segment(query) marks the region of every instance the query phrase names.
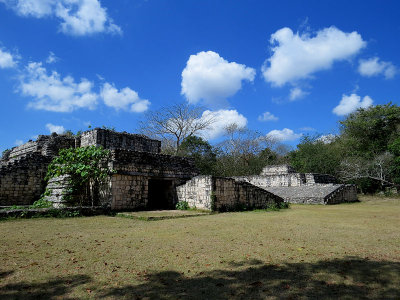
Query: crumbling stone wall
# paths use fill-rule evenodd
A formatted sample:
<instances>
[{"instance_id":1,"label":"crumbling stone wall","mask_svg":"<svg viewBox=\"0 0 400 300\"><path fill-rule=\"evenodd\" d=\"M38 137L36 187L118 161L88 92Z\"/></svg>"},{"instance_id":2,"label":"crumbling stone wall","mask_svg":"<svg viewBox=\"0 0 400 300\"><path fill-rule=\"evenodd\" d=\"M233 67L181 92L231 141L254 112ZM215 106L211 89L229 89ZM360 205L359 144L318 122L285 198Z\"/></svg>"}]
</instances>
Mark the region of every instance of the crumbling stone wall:
<instances>
[{"instance_id":1,"label":"crumbling stone wall","mask_svg":"<svg viewBox=\"0 0 400 300\"><path fill-rule=\"evenodd\" d=\"M292 173L296 173L295 169L289 165L271 165L264 167L260 175L279 175Z\"/></svg>"},{"instance_id":2,"label":"crumbling stone wall","mask_svg":"<svg viewBox=\"0 0 400 300\"><path fill-rule=\"evenodd\" d=\"M0 161L0 165L19 158L28 154L33 153L39 153L45 156L53 156L57 155L60 149L75 147L75 138L62 135L58 135L54 133L48 136L40 135L36 141L30 141L20 146L15 147L6 152Z\"/></svg>"},{"instance_id":3,"label":"crumbling stone wall","mask_svg":"<svg viewBox=\"0 0 400 300\"><path fill-rule=\"evenodd\" d=\"M271 187L285 187L309 185L322 184L333 184L337 182L335 177L326 174L302 173L286 173L288 174L266 175L237 176L231 177L238 181L244 181L255 185L262 188Z\"/></svg>"},{"instance_id":4,"label":"crumbling stone wall","mask_svg":"<svg viewBox=\"0 0 400 300\"><path fill-rule=\"evenodd\" d=\"M236 176L232 178L238 181L244 181L252 184L262 188L273 186L300 186L306 183L306 179L304 174L296 173L291 173L289 174L267 175Z\"/></svg>"},{"instance_id":5,"label":"crumbling stone wall","mask_svg":"<svg viewBox=\"0 0 400 300\"><path fill-rule=\"evenodd\" d=\"M15 147L5 153L0 162L0 205L8 206L11 205L29 205L40 198L45 189L45 183L44 179L47 172L47 168L53 157L58 154L60 149L73 147L75 144L75 138L54 134L47 136L39 136L36 141L30 141L21 146Z\"/></svg>"},{"instance_id":6,"label":"crumbling stone wall","mask_svg":"<svg viewBox=\"0 0 400 300\"><path fill-rule=\"evenodd\" d=\"M239 210L243 208L264 208L273 204L277 204L283 201L283 199L263 189L257 187L246 182L239 182L229 178L206 176L198 176L193 178L184 184L177 187L177 193L179 201L187 201L190 207L195 207L201 209L224 211L229 210Z\"/></svg>"},{"instance_id":7,"label":"crumbling stone wall","mask_svg":"<svg viewBox=\"0 0 400 300\"><path fill-rule=\"evenodd\" d=\"M151 139L143 135L126 133L127 132L117 132L110 130L96 128L96 129L82 133L80 140L80 147L89 146L101 146L106 149L121 149L153 153L160 153L161 146L161 142L157 140Z\"/></svg>"},{"instance_id":8,"label":"crumbling stone wall","mask_svg":"<svg viewBox=\"0 0 400 300\"><path fill-rule=\"evenodd\" d=\"M52 158L47 156L44 156L39 153L29 153L24 156L17 157L11 161L5 162L0 166L0 206L21 205L29 205L39 199L45 188L45 183L44 178L47 171L47 167Z\"/></svg>"}]
</instances>

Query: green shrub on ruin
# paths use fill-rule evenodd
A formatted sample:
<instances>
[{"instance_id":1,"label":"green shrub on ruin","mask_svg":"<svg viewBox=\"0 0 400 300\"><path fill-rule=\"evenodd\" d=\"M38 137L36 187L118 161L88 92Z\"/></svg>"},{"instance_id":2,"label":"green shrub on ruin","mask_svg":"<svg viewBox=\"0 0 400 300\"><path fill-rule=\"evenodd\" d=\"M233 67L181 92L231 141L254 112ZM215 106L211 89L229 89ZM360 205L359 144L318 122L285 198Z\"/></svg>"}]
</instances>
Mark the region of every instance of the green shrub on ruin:
<instances>
[{"instance_id":1,"label":"green shrub on ruin","mask_svg":"<svg viewBox=\"0 0 400 300\"><path fill-rule=\"evenodd\" d=\"M108 162L110 158L111 152L101 147L91 146L87 147L64 149L60 150L59 155L53 159L48 168L46 179L48 179L65 175L69 176L70 184L73 192L70 194L84 194L88 198L83 200L90 200L92 206L98 204L99 196L99 188L107 179L112 172L108 167ZM79 204L82 204L82 199L80 196Z\"/></svg>"},{"instance_id":2,"label":"green shrub on ruin","mask_svg":"<svg viewBox=\"0 0 400 300\"><path fill-rule=\"evenodd\" d=\"M179 210L188 210L190 209L189 205L187 201L179 201L176 205L176 209Z\"/></svg>"}]
</instances>

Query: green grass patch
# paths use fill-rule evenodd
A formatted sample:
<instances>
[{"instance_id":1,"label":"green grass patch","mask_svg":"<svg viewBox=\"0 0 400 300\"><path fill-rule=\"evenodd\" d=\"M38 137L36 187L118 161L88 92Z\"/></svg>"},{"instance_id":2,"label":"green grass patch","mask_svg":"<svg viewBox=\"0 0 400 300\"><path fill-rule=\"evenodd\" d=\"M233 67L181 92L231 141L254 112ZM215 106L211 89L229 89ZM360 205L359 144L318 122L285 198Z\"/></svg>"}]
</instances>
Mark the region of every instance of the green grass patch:
<instances>
[{"instance_id":1,"label":"green grass patch","mask_svg":"<svg viewBox=\"0 0 400 300\"><path fill-rule=\"evenodd\" d=\"M59 219L44 218L38 219L18 219L0 223L0 299L77 299L282 299L400 299L400 204L398 198L361 197L362 203L328 206L292 205L290 209L268 212L238 212L208 215L197 218L166 219L158 222L144 222L140 220L102 216Z\"/></svg>"}]
</instances>

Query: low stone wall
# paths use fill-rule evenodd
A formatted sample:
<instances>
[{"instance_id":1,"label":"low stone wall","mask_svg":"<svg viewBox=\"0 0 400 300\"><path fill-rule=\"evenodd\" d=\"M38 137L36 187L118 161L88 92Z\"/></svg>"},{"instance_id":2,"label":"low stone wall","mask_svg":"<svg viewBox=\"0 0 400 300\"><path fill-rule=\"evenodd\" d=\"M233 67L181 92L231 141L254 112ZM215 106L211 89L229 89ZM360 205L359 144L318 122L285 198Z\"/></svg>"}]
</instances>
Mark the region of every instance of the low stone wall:
<instances>
[{"instance_id":1,"label":"low stone wall","mask_svg":"<svg viewBox=\"0 0 400 300\"><path fill-rule=\"evenodd\" d=\"M354 202L358 201L357 194L357 189L356 185L346 184L348 185L341 185L341 187L325 197L325 204L337 204L347 202Z\"/></svg>"},{"instance_id":2,"label":"low stone wall","mask_svg":"<svg viewBox=\"0 0 400 300\"><path fill-rule=\"evenodd\" d=\"M45 183L44 178L46 174L48 165L52 158L50 157L44 156L39 153L30 153L0 166L0 206L21 205L29 205L40 198L45 189Z\"/></svg>"},{"instance_id":3,"label":"low stone wall","mask_svg":"<svg viewBox=\"0 0 400 300\"><path fill-rule=\"evenodd\" d=\"M233 210L239 210L245 208L264 208L268 206L282 202L283 199L263 189L257 187L246 182L239 182L229 178L206 176L198 176L193 178L184 184L177 187L177 193L179 201L184 201L188 202L189 206L201 209L222 211Z\"/></svg>"},{"instance_id":4,"label":"low stone wall","mask_svg":"<svg viewBox=\"0 0 400 300\"><path fill-rule=\"evenodd\" d=\"M96 129L82 133L80 140L80 147L89 146L101 146L106 149L122 149L143 152L147 152L156 154L160 153L161 145L160 141L151 139L143 135L126 133L127 132L117 132L110 130L96 128Z\"/></svg>"},{"instance_id":5,"label":"low stone wall","mask_svg":"<svg viewBox=\"0 0 400 300\"><path fill-rule=\"evenodd\" d=\"M353 202L357 201L357 191L355 185L329 184L325 185L319 184L309 186L287 187L271 187L265 188L270 192L279 196L283 198L286 202L300 204L335 204L347 202Z\"/></svg>"}]
</instances>

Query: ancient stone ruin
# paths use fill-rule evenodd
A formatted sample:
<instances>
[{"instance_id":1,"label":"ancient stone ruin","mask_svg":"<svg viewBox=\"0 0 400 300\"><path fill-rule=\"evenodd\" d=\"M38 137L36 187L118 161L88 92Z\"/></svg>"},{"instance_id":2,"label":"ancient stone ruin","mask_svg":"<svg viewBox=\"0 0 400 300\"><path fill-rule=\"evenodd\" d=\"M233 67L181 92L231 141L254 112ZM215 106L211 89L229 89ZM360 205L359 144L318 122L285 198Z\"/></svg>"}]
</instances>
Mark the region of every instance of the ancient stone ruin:
<instances>
[{"instance_id":1,"label":"ancient stone ruin","mask_svg":"<svg viewBox=\"0 0 400 300\"><path fill-rule=\"evenodd\" d=\"M114 210L165 209L173 209L178 201L187 201L191 207L210 210L233 210L243 208L262 208L283 202L317 204L331 204L358 200L355 186L338 184L333 176L317 174L297 174L290 166L267 166L260 175L227 178L199 175L191 159L182 157L160 154L161 142L141 135L96 128L77 137L53 134L48 136L39 136L38 139L6 151L0 161L0 206L28 205L39 199L47 188L48 194L45 198L54 203L55 208L69 205L66 195L69 182L67 177L54 178L46 182L45 177L48 165L60 149L90 146L100 146L111 151L111 158L107 166L113 171L106 184L100 187L101 197L99 205L108 207Z\"/></svg>"}]
</instances>

